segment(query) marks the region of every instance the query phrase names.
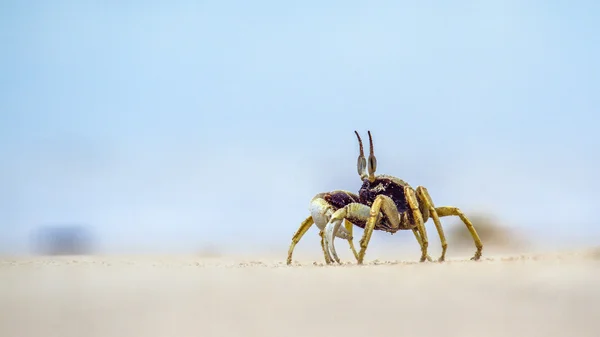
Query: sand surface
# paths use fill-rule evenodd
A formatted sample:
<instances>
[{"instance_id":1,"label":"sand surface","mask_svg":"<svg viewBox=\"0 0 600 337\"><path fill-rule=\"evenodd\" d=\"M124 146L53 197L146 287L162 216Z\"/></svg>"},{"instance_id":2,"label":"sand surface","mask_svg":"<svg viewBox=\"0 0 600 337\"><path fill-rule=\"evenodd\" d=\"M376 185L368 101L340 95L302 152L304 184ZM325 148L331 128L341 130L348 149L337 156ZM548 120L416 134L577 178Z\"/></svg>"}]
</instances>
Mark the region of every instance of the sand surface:
<instances>
[{"instance_id":1,"label":"sand surface","mask_svg":"<svg viewBox=\"0 0 600 337\"><path fill-rule=\"evenodd\" d=\"M205 258L196 256L102 256L0 258L0 337L51 336L61 337L108 336L282 336L411 336L544 336L600 336L600 250L582 250L569 252L488 257L479 262L457 259L442 264L405 261L372 262L363 266L352 265L323 266L320 260L294 256L301 264L285 266L283 257L242 258L236 257Z\"/></svg>"}]
</instances>

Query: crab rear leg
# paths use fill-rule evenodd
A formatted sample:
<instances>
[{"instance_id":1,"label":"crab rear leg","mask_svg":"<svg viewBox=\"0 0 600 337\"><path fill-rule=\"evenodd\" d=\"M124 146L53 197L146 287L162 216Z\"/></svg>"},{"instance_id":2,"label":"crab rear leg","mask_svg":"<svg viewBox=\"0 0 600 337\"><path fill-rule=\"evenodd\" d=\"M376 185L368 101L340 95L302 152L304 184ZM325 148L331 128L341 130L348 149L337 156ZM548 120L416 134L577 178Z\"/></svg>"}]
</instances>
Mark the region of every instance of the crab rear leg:
<instances>
[{"instance_id":1,"label":"crab rear leg","mask_svg":"<svg viewBox=\"0 0 600 337\"><path fill-rule=\"evenodd\" d=\"M474 241L476 247L476 251L474 255L471 259L476 261L480 259L482 255L482 250L483 246L481 241L474 227L470 221L459 208L450 206L444 206L435 208L436 212L440 217L451 216L458 216L462 221L465 225L469 231Z\"/></svg>"},{"instance_id":2,"label":"crab rear leg","mask_svg":"<svg viewBox=\"0 0 600 337\"><path fill-rule=\"evenodd\" d=\"M287 265L290 265L292 261L292 257L293 251L295 247L300 240L308 230L314 223L313 217L309 216L302 222L299 228L296 232L292 238L292 242L289 248L288 252L287 261ZM328 256L326 255L325 256L327 261ZM330 263L330 260L329 262L326 263Z\"/></svg>"}]
</instances>

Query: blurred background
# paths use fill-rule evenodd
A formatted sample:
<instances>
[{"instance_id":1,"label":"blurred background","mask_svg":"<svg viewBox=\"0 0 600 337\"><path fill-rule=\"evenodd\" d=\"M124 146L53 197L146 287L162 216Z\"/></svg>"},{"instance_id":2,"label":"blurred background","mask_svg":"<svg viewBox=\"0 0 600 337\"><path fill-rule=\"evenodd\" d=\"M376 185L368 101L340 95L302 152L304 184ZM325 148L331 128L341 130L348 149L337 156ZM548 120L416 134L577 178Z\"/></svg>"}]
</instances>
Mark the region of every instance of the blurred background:
<instances>
[{"instance_id":1,"label":"blurred background","mask_svg":"<svg viewBox=\"0 0 600 337\"><path fill-rule=\"evenodd\" d=\"M285 256L290 239L308 213L308 203L316 193L334 189L357 191L361 183L356 172L357 142L353 131L373 131L379 173L393 174L413 184L426 186L437 205L456 205L479 222L489 218L512 234L498 243L529 242L549 247L598 243L600 236L597 215L600 157L597 113L600 106L600 3L592 1L559 2L537 1L474 1L442 3L331 1L327 2L227 1L52 1L2 1L0 9L0 254L58 253L144 253L217 252L241 254L268 251ZM375 233L372 245L417 246L411 233ZM297 252L319 252L317 230L313 227L298 246ZM448 233L465 227L448 217L442 220ZM432 248L439 246L432 222L427 225Z\"/></svg>"}]
</instances>

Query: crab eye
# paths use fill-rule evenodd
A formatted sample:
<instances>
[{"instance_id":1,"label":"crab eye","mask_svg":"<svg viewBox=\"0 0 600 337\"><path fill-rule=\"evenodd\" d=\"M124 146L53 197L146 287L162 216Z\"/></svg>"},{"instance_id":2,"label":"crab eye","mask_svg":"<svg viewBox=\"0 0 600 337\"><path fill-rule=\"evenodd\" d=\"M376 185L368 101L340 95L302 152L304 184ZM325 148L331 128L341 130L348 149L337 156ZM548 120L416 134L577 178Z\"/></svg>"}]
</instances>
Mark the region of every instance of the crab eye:
<instances>
[{"instance_id":1,"label":"crab eye","mask_svg":"<svg viewBox=\"0 0 600 337\"><path fill-rule=\"evenodd\" d=\"M361 175L365 173L367 166L367 162L364 156L359 156L357 163L357 171L359 175Z\"/></svg>"},{"instance_id":2,"label":"crab eye","mask_svg":"<svg viewBox=\"0 0 600 337\"><path fill-rule=\"evenodd\" d=\"M377 161L375 156L374 155L370 155L369 158L369 170L370 174L372 174L376 171L377 165Z\"/></svg>"},{"instance_id":3,"label":"crab eye","mask_svg":"<svg viewBox=\"0 0 600 337\"><path fill-rule=\"evenodd\" d=\"M362 141L357 131L354 131L357 137L359 144L359 151L360 151L357 162L357 169L358 173L361 178L361 180L366 173L367 163L364 153Z\"/></svg>"}]
</instances>

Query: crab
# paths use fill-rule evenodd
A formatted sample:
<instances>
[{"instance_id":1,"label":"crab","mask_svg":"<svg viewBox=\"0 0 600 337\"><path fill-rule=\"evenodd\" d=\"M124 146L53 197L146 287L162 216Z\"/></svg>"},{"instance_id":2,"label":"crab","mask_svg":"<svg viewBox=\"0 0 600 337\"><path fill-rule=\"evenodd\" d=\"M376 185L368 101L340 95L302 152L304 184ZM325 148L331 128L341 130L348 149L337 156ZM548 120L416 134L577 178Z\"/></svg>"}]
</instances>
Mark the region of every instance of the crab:
<instances>
[{"instance_id":1,"label":"crab","mask_svg":"<svg viewBox=\"0 0 600 337\"><path fill-rule=\"evenodd\" d=\"M325 244L327 245L326 254L331 254L328 258L340 263L333 243L335 236L342 236L346 234L344 229L340 228L341 220L346 219L359 220L365 224L363 236L360 242L360 250L357 257L358 264L362 264L368 244L374 230L380 230L393 234L400 230L417 230L422 238L421 247L421 262L428 259L427 251L428 241L424 225L428 219L432 218L441 241L442 251L439 262L445 261L447 245L440 218L448 216L458 216L466 226L474 241L477 250L471 260L479 260L482 254L483 245L475 229L470 221L459 208L451 206L435 207L433 202L426 188L419 185L415 190L406 182L396 177L388 175L375 175L377 165L371 133L368 131L370 146L370 154L368 160L368 175L367 171L367 160L365 159L362 141L359 134L355 131L359 144L360 151L357 163L357 171L363 183L359 191L359 203L352 203L336 210L325 227Z\"/></svg>"},{"instance_id":2,"label":"crab","mask_svg":"<svg viewBox=\"0 0 600 337\"><path fill-rule=\"evenodd\" d=\"M359 217L347 217L344 219L345 223L344 230L336 232L335 236L347 240L355 258L358 260L358 254L353 243L353 225L363 228L365 228L367 219L369 215L369 208L360 207L359 198L358 194L343 190L335 190L333 191L320 193L316 195L311 199L309 207L311 215L304 220L294 235L288 251L287 264L290 265L292 261L293 250L300 240L313 224L317 225L321 239L321 245L324 255L326 263L330 264L333 262L325 244L324 237L324 229L329 222L333 214L340 209L347 207L351 209L356 209L356 212L362 212ZM416 229L413 231L420 246L423 245L419 234Z\"/></svg>"}]
</instances>

